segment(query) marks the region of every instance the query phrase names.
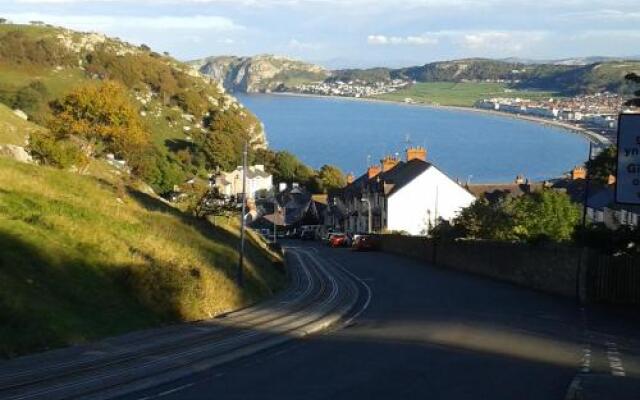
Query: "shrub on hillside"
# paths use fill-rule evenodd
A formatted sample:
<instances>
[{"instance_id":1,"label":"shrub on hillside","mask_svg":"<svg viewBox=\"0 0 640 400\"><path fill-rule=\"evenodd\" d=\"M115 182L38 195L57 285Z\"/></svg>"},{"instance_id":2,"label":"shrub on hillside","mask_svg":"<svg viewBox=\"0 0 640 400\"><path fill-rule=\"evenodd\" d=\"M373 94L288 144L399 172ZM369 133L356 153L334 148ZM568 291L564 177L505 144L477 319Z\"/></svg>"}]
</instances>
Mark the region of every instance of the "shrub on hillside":
<instances>
[{"instance_id":1,"label":"shrub on hillside","mask_svg":"<svg viewBox=\"0 0 640 400\"><path fill-rule=\"evenodd\" d=\"M66 169L74 167L83 170L89 164L90 158L83 149L81 144L77 139L69 138L64 138L60 139L46 132L33 132L30 138L29 150L33 158L44 164Z\"/></svg>"},{"instance_id":2,"label":"shrub on hillside","mask_svg":"<svg viewBox=\"0 0 640 400\"><path fill-rule=\"evenodd\" d=\"M16 31L10 31L0 36L0 59L7 63L19 65L54 66L62 66L71 65L76 62L72 54L54 38L45 38L35 39L24 32L15 30Z\"/></svg>"}]
</instances>

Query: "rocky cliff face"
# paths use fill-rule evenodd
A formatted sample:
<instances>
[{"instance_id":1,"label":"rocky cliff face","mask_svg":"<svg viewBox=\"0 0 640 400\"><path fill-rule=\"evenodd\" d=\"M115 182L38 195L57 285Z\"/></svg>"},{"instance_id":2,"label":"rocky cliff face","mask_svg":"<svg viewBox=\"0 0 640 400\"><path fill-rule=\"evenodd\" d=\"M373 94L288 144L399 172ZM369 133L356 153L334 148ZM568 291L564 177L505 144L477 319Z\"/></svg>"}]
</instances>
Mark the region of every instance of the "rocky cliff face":
<instances>
[{"instance_id":1,"label":"rocky cliff face","mask_svg":"<svg viewBox=\"0 0 640 400\"><path fill-rule=\"evenodd\" d=\"M319 66L282 57L267 55L251 57L239 57L229 56L211 57L189 63L201 73L214 79L223 84L226 89L232 92L244 92L248 93L278 91L300 84L312 82L322 81L330 75L329 71Z\"/></svg>"}]
</instances>

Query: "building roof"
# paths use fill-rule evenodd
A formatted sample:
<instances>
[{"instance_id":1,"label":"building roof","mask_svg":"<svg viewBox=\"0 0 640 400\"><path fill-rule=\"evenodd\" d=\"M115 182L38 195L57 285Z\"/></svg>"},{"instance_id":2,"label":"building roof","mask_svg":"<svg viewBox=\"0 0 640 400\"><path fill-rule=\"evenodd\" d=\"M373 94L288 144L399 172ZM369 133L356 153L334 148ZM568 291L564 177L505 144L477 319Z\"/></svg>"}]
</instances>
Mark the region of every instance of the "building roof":
<instances>
[{"instance_id":1,"label":"building roof","mask_svg":"<svg viewBox=\"0 0 640 400\"><path fill-rule=\"evenodd\" d=\"M392 168L385 172L382 172L370 179L366 172L344 188L341 192L346 196L358 196L364 191L368 190L382 192L388 197L412 181L433 165L420 159L414 159L407 162L400 161Z\"/></svg>"}]
</instances>

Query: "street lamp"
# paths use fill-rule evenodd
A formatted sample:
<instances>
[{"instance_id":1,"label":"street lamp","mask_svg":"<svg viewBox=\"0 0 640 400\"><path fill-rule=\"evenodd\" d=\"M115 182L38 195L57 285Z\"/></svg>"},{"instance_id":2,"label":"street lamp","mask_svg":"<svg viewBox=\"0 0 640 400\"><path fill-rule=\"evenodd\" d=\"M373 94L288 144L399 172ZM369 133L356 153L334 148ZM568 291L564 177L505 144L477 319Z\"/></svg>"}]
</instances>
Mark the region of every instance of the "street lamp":
<instances>
[{"instance_id":1,"label":"street lamp","mask_svg":"<svg viewBox=\"0 0 640 400\"><path fill-rule=\"evenodd\" d=\"M371 233L372 231L372 212L370 200L366 198L362 198L361 200L362 202L367 204L368 206L368 233Z\"/></svg>"}]
</instances>

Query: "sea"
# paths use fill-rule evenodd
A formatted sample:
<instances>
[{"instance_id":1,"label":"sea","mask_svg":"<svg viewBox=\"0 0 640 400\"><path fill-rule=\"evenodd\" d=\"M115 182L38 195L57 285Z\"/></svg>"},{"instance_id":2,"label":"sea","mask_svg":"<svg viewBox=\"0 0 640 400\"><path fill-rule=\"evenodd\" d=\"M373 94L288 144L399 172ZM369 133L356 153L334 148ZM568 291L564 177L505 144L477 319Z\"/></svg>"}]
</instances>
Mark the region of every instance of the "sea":
<instances>
[{"instance_id":1,"label":"sea","mask_svg":"<svg viewBox=\"0 0 640 400\"><path fill-rule=\"evenodd\" d=\"M425 146L428 160L452 178L473 183L498 183L511 182L520 174L532 181L540 181L561 176L587 159L589 148L588 140L580 135L561 128L511 117L457 109L329 97L296 96L276 94L235 94L239 101L259 117L264 124L270 149L290 151L315 169L327 164L337 165L346 173L351 172L358 176L365 172L367 166L388 155L402 157L408 146Z\"/></svg>"}]
</instances>

